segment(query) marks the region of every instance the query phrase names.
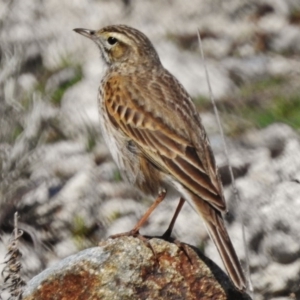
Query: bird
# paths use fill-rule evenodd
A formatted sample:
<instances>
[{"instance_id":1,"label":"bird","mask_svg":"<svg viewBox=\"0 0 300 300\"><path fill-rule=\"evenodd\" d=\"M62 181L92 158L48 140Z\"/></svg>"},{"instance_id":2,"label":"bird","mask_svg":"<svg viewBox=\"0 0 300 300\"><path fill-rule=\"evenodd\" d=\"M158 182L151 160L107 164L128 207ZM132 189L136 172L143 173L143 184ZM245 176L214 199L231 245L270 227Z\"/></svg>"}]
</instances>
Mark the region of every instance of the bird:
<instances>
[{"instance_id":1,"label":"bird","mask_svg":"<svg viewBox=\"0 0 300 300\"><path fill-rule=\"evenodd\" d=\"M98 30L76 28L74 31L92 40L98 46L105 67L105 71L100 83L98 94L98 103L100 118L100 126L104 140L123 178L147 195L152 196L156 199L134 228L129 232L132 236L139 234L139 230L156 207L166 198L179 199L179 204L165 234L171 235L176 219L186 200L202 218L211 238L214 242L229 276L237 289L245 291L246 283L244 273L224 223L223 214L227 212L222 185L212 149L200 116L189 94L182 85L162 64L157 52L148 37L140 31L126 25L110 25Z\"/></svg>"}]
</instances>

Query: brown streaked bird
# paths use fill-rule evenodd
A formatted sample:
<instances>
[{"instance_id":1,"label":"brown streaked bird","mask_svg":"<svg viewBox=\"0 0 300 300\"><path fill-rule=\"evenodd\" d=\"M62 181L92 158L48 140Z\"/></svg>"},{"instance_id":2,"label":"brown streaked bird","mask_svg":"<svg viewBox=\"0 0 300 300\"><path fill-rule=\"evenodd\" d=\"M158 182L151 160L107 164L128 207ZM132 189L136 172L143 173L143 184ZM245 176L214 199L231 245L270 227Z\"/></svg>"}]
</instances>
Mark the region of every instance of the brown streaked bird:
<instances>
[{"instance_id":1,"label":"brown streaked bird","mask_svg":"<svg viewBox=\"0 0 300 300\"><path fill-rule=\"evenodd\" d=\"M156 51L149 39L141 32L133 28L123 25L106 26L98 31L86 29L73 29L78 33L93 40L99 48L107 69L99 87L99 104L101 128L106 143L123 176L131 183L147 194L157 197L153 204L130 233L135 236L151 213L165 197L180 199L178 206L167 231L168 236L172 233L173 226L185 200L200 214L205 222L207 229L219 252L228 273L233 282L238 289L244 290L246 286L245 278L239 261L224 224L222 213L226 212L226 205L220 180L213 153L199 115L190 97L179 81L163 67Z\"/></svg>"}]
</instances>

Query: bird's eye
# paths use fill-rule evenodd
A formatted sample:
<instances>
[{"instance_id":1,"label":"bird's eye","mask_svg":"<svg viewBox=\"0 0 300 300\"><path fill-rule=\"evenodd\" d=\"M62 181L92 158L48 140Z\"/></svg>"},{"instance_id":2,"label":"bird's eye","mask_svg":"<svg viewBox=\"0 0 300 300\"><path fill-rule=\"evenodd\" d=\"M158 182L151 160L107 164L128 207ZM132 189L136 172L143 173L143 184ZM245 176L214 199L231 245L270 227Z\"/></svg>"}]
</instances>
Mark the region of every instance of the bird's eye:
<instances>
[{"instance_id":1,"label":"bird's eye","mask_svg":"<svg viewBox=\"0 0 300 300\"><path fill-rule=\"evenodd\" d=\"M119 41L117 39L113 37L109 37L107 40L107 42L111 45L113 45L117 43Z\"/></svg>"}]
</instances>

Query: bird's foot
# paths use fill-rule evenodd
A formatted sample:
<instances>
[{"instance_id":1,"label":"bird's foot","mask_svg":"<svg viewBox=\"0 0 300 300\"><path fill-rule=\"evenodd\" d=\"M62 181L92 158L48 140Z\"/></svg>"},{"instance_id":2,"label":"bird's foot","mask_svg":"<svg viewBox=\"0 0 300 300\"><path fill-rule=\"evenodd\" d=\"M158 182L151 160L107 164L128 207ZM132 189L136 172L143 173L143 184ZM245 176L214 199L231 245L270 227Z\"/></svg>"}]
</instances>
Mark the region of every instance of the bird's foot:
<instances>
[{"instance_id":1,"label":"bird's foot","mask_svg":"<svg viewBox=\"0 0 300 300\"><path fill-rule=\"evenodd\" d=\"M162 239L168 241L172 241L172 243L175 239L171 237L172 231L170 228L168 228L161 237Z\"/></svg>"}]
</instances>

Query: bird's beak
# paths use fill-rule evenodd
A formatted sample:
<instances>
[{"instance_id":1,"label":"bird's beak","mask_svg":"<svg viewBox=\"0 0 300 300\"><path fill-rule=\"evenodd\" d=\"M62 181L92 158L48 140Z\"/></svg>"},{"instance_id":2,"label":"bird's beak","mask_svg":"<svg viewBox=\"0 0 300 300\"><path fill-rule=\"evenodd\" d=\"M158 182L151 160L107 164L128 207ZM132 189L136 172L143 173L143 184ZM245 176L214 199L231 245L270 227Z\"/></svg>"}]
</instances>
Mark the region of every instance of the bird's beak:
<instances>
[{"instance_id":1,"label":"bird's beak","mask_svg":"<svg viewBox=\"0 0 300 300\"><path fill-rule=\"evenodd\" d=\"M75 28L77 29L72 29L76 32L88 38L92 39L92 40L96 38L96 31L94 30L79 28Z\"/></svg>"}]
</instances>

